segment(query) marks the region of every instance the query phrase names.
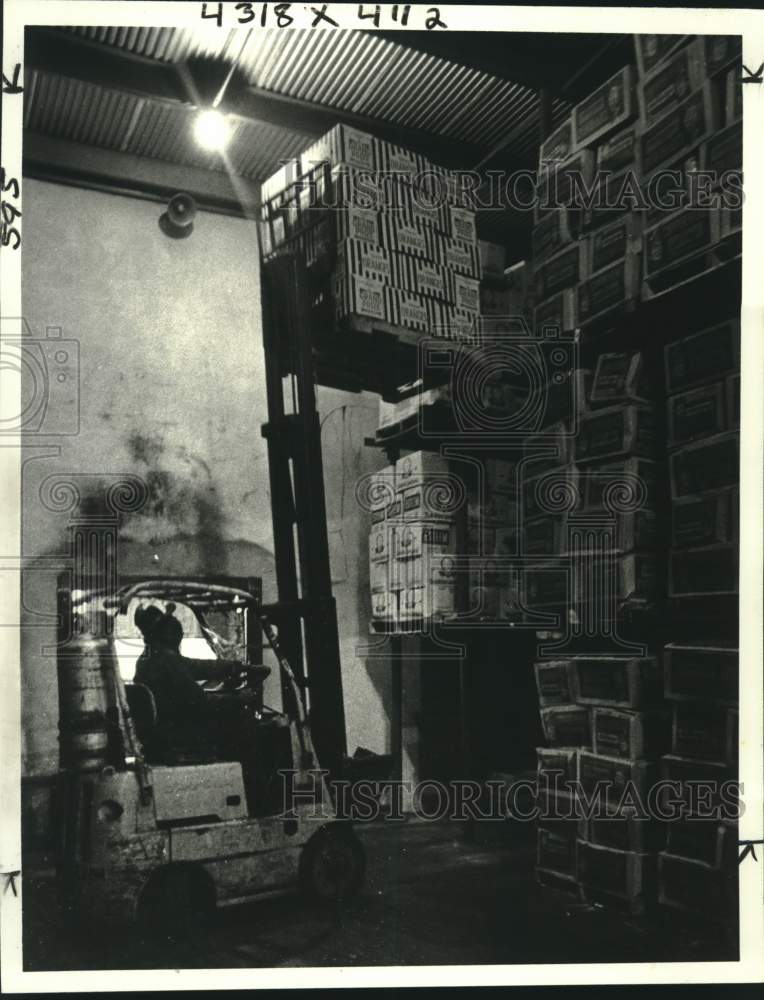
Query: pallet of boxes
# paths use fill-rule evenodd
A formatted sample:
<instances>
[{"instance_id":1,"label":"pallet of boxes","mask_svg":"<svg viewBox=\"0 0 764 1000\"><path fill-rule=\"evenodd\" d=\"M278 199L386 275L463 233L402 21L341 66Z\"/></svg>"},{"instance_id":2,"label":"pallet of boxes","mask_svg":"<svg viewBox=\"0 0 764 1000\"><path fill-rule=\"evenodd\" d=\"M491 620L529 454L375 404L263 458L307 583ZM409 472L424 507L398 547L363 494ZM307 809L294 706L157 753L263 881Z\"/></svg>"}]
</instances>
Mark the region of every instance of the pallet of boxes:
<instances>
[{"instance_id":1,"label":"pallet of boxes","mask_svg":"<svg viewBox=\"0 0 764 1000\"><path fill-rule=\"evenodd\" d=\"M381 331L412 340L435 331L453 338L472 335L478 314L480 266L475 225L475 212L463 203L452 173L431 163L422 156L345 125L338 125L263 183L260 222L262 256L267 262L296 248L303 254L309 273L316 276L311 288L314 308L339 327L357 332Z\"/></svg>"},{"instance_id":2,"label":"pallet of boxes","mask_svg":"<svg viewBox=\"0 0 764 1000\"><path fill-rule=\"evenodd\" d=\"M687 603L711 601L723 607L733 601L730 628L714 627L713 618L697 614L697 626L688 627L664 648L665 696L671 706L673 720L671 753L661 759L662 778L681 783L684 818L668 824L668 842L659 859L660 901L665 905L700 913L729 924L737 910L737 836L735 798L728 784L737 780L738 740L738 655L736 639L739 533L739 479L740 333L738 321L729 321L669 343L665 350L669 456L672 511L669 594L678 611ZM693 782L706 782L711 790L704 799L693 798Z\"/></svg>"},{"instance_id":3,"label":"pallet of boxes","mask_svg":"<svg viewBox=\"0 0 764 1000\"><path fill-rule=\"evenodd\" d=\"M470 463L449 460L435 452L410 452L375 475L371 491L369 560L373 629L392 633L421 631L428 623L451 620L458 612L472 621L503 621L517 614L516 592L500 558L510 552L516 530L514 463L489 459L478 474Z\"/></svg>"}]
</instances>

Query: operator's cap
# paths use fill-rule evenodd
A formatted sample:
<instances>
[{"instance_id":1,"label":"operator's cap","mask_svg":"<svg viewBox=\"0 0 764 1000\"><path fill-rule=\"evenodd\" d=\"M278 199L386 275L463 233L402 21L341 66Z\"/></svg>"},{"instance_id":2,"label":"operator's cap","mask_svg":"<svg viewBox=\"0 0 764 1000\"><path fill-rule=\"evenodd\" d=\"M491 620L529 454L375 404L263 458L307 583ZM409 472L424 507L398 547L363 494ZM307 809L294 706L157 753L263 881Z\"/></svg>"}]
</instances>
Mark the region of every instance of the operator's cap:
<instances>
[{"instance_id":1,"label":"operator's cap","mask_svg":"<svg viewBox=\"0 0 764 1000\"><path fill-rule=\"evenodd\" d=\"M146 607L141 605L135 612L134 617L134 624L141 632L145 639L147 640L153 631L164 616L160 608L154 605L150 605Z\"/></svg>"}]
</instances>

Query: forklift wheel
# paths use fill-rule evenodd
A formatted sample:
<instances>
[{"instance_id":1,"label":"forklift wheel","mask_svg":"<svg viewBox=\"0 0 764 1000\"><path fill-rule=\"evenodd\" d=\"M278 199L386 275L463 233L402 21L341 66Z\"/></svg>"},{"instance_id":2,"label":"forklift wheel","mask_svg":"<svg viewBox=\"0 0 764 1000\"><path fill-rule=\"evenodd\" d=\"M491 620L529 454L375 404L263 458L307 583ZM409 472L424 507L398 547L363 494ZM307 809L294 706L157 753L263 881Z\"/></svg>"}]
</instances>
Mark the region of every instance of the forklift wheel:
<instances>
[{"instance_id":1,"label":"forklift wheel","mask_svg":"<svg viewBox=\"0 0 764 1000\"><path fill-rule=\"evenodd\" d=\"M300 883L304 892L313 899L323 902L335 902L347 900L356 895L362 886L365 870L365 853L362 845L350 828L338 824L325 827L314 835L305 846L300 863Z\"/></svg>"}]
</instances>

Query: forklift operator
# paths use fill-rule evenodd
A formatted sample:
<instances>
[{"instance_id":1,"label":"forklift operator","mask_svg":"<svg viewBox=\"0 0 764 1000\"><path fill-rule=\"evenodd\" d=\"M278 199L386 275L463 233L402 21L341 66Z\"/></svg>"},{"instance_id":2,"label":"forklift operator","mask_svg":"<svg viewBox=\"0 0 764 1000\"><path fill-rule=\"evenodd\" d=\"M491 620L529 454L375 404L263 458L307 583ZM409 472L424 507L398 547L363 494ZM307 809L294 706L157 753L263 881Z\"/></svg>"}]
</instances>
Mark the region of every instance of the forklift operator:
<instances>
[{"instance_id":1,"label":"forklift operator","mask_svg":"<svg viewBox=\"0 0 764 1000\"><path fill-rule=\"evenodd\" d=\"M154 696L158 724L176 731L213 728L221 735L234 736L229 727L239 729L248 719L247 707L257 698L251 685L261 684L270 671L267 667L245 667L241 662L217 659L194 659L183 656L180 652L183 630L181 623L172 613L172 605L164 614L155 606L137 608L134 620L144 637L145 647L136 664L135 681L148 687ZM223 680L229 689L222 692L205 692L198 682ZM244 690L230 690L230 686L238 682L245 672L249 683Z\"/></svg>"}]
</instances>

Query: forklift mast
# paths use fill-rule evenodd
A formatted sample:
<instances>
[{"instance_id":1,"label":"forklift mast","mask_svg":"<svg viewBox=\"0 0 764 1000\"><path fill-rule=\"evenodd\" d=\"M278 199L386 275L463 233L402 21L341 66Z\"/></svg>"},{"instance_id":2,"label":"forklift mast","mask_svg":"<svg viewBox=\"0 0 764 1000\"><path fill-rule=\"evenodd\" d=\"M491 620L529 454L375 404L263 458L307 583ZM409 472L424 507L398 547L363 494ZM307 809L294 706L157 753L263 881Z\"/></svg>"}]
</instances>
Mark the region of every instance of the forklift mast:
<instances>
[{"instance_id":1,"label":"forklift mast","mask_svg":"<svg viewBox=\"0 0 764 1000\"><path fill-rule=\"evenodd\" d=\"M265 263L262 268L263 330L268 418L261 431L267 443L278 603L267 608L268 615L279 627L279 641L308 703L312 738L321 767L334 779L341 774L346 754L346 736L336 604L332 592L320 425L316 396L316 375L308 281L303 255L296 249ZM297 713L294 691L281 675L284 710L293 718Z\"/></svg>"}]
</instances>

